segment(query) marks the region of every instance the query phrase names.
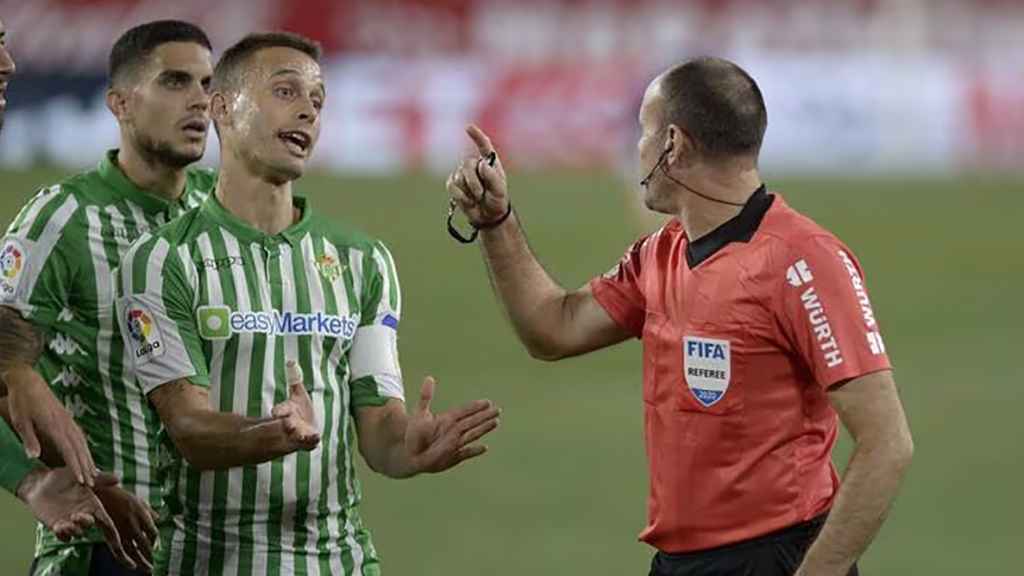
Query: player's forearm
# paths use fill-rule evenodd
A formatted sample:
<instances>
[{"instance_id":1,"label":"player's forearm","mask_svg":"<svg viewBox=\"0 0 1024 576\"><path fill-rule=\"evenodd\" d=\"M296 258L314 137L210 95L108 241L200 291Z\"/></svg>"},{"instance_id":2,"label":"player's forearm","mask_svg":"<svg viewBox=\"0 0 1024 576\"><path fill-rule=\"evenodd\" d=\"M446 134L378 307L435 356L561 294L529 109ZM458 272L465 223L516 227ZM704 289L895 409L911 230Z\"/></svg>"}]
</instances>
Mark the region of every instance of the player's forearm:
<instances>
[{"instance_id":1,"label":"player's forearm","mask_svg":"<svg viewBox=\"0 0 1024 576\"><path fill-rule=\"evenodd\" d=\"M568 299L568 292L550 276L531 251L516 214L513 214L506 222L494 229L481 231L482 248L492 285L512 323L520 340L533 357L550 360L559 358L563 356L558 336L560 329L565 327L563 316Z\"/></svg>"},{"instance_id":2,"label":"player's forearm","mask_svg":"<svg viewBox=\"0 0 1024 576\"><path fill-rule=\"evenodd\" d=\"M404 439L389 445L378 448L372 458L367 458L364 453L364 458L371 469L380 474L395 479L409 478L420 473L420 469L410 456L404 444Z\"/></svg>"},{"instance_id":3,"label":"player's forearm","mask_svg":"<svg viewBox=\"0 0 1024 576\"><path fill-rule=\"evenodd\" d=\"M31 323L23 319L19 312L7 306L0 306L0 386L2 390L1 395L5 394L10 372L27 369L31 370L44 350L45 342L44 334Z\"/></svg>"},{"instance_id":4,"label":"player's forearm","mask_svg":"<svg viewBox=\"0 0 1024 576\"><path fill-rule=\"evenodd\" d=\"M0 422L0 486L13 495L17 495L18 488L31 471L40 466L25 454L25 449L12 429L4 422Z\"/></svg>"},{"instance_id":5,"label":"player's forearm","mask_svg":"<svg viewBox=\"0 0 1024 576\"><path fill-rule=\"evenodd\" d=\"M48 435L43 435L39 437L41 450L40 451L39 460L46 465L53 468L58 468L66 465L58 449L50 442ZM0 416L6 425L12 426L11 432L13 435L13 428L9 405L7 397L0 399ZM15 441L23 454L25 451L21 443L15 437ZM5 452L0 451L0 458L4 457Z\"/></svg>"},{"instance_id":6,"label":"player's forearm","mask_svg":"<svg viewBox=\"0 0 1024 576\"><path fill-rule=\"evenodd\" d=\"M909 436L894 435L890 440L882 439L866 442L859 442L852 456L835 502L821 533L809 550L797 576L844 575L866 549L879 530L885 519L911 460L913 449Z\"/></svg>"},{"instance_id":7,"label":"player's forearm","mask_svg":"<svg viewBox=\"0 0 1024 576\"><path fill-rule=\"evenodd\" d=\"M231 413L204 411L180 417L169 428L171 437L182 456L194 467L201 470L223 469L241 466L259 464L296 451L289 439L281 419L262 419L250 418Z\"/></svg>"},{"instance_id":8,"label":"player's forearm","mask_svg":"<svg viewBox=\"0 0 1024 576\"><path fill-rule=\"evenodd\" d=\"M381 419L369 430L362 426L359 430L359 448L364 460L371 470L388 477L397 479L408 478L416 475L421 471L408 452L405 442L405 432L408 421L404 411L400 414L396 411L388 413L386 417Z\"/></svg>"}]
</instances>

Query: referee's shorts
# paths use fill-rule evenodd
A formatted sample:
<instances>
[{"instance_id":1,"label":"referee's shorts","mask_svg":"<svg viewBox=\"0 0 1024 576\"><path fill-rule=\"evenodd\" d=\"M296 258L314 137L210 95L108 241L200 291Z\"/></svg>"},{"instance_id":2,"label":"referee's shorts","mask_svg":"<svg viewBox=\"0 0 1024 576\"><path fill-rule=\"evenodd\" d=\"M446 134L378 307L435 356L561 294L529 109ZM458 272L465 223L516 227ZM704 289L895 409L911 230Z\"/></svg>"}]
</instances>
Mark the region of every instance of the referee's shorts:
<instances>
[{"instance_id":1,"label":"referee's shorts","mask_svg":"<svg viewBox=\"0 0 1024 576\"><path fill-rule=\"evenodd\" d=\"M692 552L674 554L657 551L652 561L649 576L792 576L800 565L805 554L824 523L827 516L823 515L813 519L770 534L724 546ZM856 564L848 571L848 576L859 576Z\"/></svg>"}]
</instances>

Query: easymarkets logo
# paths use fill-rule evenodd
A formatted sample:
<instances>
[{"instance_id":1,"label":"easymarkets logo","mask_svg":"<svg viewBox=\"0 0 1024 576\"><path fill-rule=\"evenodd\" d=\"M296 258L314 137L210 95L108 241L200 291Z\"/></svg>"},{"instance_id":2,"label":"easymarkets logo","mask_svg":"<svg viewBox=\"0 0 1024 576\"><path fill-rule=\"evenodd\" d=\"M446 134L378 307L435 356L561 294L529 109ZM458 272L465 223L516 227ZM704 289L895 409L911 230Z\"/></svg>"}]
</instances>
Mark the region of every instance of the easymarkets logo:
<instances>
[{"instance_id":1,"label":"easymarkets logo","mask_svg":"<svg viewBox=\"0 0 1024 576\"><path fill-rule=\"evenodd\" d=\"M234 334L253 333L272 335L319 335L350 340L354 335L357 325L357 317L332 315L321 312L309 313L300 313L272 311L232 311L230 307L222 305L202 306L197 309L197 320L200 337L209 340L221 340L231 338Z\"/></svg>"}]
</instances>

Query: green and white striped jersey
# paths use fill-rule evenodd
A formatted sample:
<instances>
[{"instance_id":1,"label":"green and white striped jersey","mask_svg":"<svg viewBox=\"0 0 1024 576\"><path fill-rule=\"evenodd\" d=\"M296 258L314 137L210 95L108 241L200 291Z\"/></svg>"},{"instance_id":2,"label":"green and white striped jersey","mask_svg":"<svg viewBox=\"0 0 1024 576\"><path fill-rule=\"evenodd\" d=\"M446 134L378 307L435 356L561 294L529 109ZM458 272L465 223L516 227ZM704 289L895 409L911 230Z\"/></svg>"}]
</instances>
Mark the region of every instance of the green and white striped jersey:
<instances>
[{"instance_id":1,"label":"green and white striped jersey","mask_svg":"<svg viewBox=\"0 0 1024 576\"><path fill-rule=\"evenodd\" d=\"M113 316L115 296L112 274L134 239L201 204L213 189L216 174L207 170L189 169L184 194L178 201L169 202L143 191L130 182L116 164L116 151L109 151L95 169L74 176L40 192L25 205L6 232L0 250L0 304L17 309L28 320L48 333L48 344L36 368L84 431L97 466L118 476L123 486L156 506L160 501L160 483L153 468L159 420L135 385L124 386L129 365L124 362L124 347ZM36 554L63 545L52 534L39 527ZM88 540L103 541L97 531Z\"/></svg>"},{"instance_id":2,"label":"green and white striped jersey","mask_svg":"<svg viewBox=\"0 0 1024 576\"><path fill-rule=\"evenodd\" d=\"M260 464L215 471L198 471L182 458L165 435L162 442L167 517L161 526L161 546L156 558L158 574L291 575L379 574L378 558L358 513L360 490L353 463L355 407L383 405L389 398L404 398L395 342L400 313L400 292L392 257L383 244L313 215L304 198L294 198L302 218L279 235L267 235L236 218L212 195L202 206L135 244L119 272L118 316L125 339L130 342L138 382L146 393L164 384L184 378L209 390L211 408L257 418L269 417L273 406L287 398L286 359L299 361L321 430L320 447L310 452L298 452Z\"/></svg>"}]
</instances>

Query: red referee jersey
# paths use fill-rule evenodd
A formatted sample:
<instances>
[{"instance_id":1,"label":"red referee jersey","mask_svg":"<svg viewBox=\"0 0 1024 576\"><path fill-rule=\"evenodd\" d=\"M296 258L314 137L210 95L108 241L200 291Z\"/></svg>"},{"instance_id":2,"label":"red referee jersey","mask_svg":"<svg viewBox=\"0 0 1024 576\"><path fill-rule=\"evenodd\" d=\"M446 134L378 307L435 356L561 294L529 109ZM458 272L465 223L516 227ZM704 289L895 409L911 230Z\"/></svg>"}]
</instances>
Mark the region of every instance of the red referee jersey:
<instances>
[{"instance_id":1,"label":"red referee jersey","mask_svg":"<svg viewBox=\"0 0 1024 576\"><path fill-rule=\"evenodd\" d=\"M830 509L840 481L830 459L837 432L837 417L827 398L827 389L836 383L890 367L857 259L836 237L787 205L780 196L767 194L762 186L734 218L692 244L675 218L658 232L635 243L613 270L590 283L595 297L615 321L643 341L643 391L646 447L649 469L648 525L639 538L664 552L687 552L736 543L808 520Z\"/></svg>"}]
</instances>

